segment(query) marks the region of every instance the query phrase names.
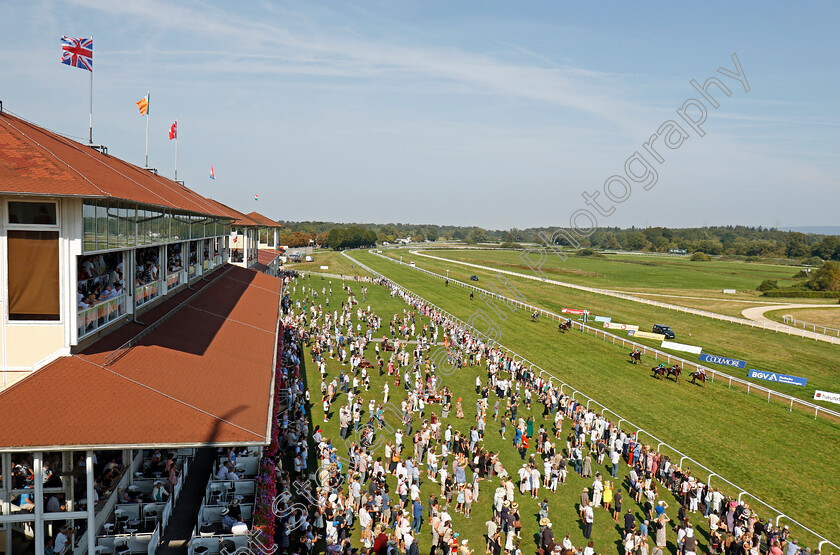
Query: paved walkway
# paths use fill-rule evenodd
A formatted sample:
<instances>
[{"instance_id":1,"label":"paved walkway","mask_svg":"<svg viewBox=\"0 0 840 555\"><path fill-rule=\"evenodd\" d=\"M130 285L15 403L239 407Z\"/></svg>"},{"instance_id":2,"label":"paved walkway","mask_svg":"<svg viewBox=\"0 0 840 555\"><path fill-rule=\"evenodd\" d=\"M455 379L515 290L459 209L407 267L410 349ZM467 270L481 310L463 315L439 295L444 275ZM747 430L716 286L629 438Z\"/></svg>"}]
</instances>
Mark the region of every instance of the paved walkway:
<instances>
[{"instance_id":1,"label":"paved walkway","mask_svg":"<svg viewBox=\"0 0 840 555\"><path fill-rule=\"evenodd\" d=\"M411 254L449 263L453 263L497 273L511 275L521 278L613 297L658 307L748 326L805 338L828 342L828 343L840 345L840 338L830 336L792 327L767 319L761 321L730 316L703 310L695 309L673 304L665 303L612 290L589 287L550 279L544 279L535 275L525 274L467 262L430 255L413 249ZM776 305L765 309L784 309L785 305ZM806 307L822 306L813 304ZM797 305L787 305L792 307Z\"/></svg>"},{"instance_id":2,"label":"paved walkway","mask_svg":"<svg viewBox=\"0 0 840 555\"><path fill-rule=\"evenodd\" d=\"M197 515L206 490L207 483L209 479L217 449L208 447L199 449L190 466L188 475L156 553L162 555L186 555L188 551L190 538L197 523Z\"/></svg>"},{"instance_id":3,"label":"paved walkway","mask_svg":"<svg viewBox=\"0 0 840 555\"><path fill-rule=\"evenodd\" d=\"M762 323L770 323L794 329L799 332L804 330L776 322L764 316L765 312L780 310L786 310L804 308L835 308L840 309L840 304L832 305L798 304L786 304L781 306L777 305L764 306L747 308L742 311L742 315L746 318ZM824 337L826 341L836 344L840 344L840 338L818 333L808 332Z\"/></svg>"}]
</instances>

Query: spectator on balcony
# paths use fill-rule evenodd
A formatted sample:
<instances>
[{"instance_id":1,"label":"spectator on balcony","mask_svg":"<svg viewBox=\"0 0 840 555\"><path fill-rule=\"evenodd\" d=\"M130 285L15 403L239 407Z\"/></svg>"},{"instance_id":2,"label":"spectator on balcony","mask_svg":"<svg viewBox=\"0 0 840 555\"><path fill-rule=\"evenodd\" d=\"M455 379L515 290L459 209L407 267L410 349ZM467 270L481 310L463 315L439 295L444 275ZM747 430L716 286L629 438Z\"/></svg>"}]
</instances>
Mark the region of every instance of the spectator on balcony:
<instances>
[{"instance_id":1,"label":"spectator on balcony","mask_svg":"<svg viewBox=\"0 0 840 555\"><path fill-rule=\"evenodd\" d=\"M222 534L231 534L233 526L237 525L237 520L232 517L228 508L224 508L221 512L222 520L221 518Z\"/></svg>"},{"instance_id":2,"label":"spectator on balcony","mask_svg":"<svg viewBox=\"0 0 840 555\"><path fill-rule=\"evenodd\" d=\"M244 522L242 517L240 514L238 521L233 524L231 528L231 533L234 535L247 535L248 531L248 527Z\"/></svg>"},{"instance_id":3,"label":"spectator on balcony","mask_svg":"<svg viewBox=\"0 0 840 555\"><path fill-rule=\"evenodd\" d=\"M230 480L229 475L231 466L230 462L224 462L219 468L216 474L216 480Z\"/></svg>"},{"instance_id":4,"label":"spectator on balcony","mask_svg":"<svg viewBox=\"0 0 840 555\"><path fill-rule=\"evenodd\" d=\"M47 512L60 512L64 511L65 507L64 500L64 494L61 493L57 493L50 496L47 502L45 510Z\"/></svg>"},{"instance_id":5,"label":"spectator on balcony","mask_svg":"<svg viewBox=\"0 0 840 555\"><path fill-rule=\"evenodd\" d=\"M157 480L154 484L152 492L152 497L153 501L158 502L164 502L169 498L169 494L163 486L163 481Z\"/></svg>"}]
</instances>

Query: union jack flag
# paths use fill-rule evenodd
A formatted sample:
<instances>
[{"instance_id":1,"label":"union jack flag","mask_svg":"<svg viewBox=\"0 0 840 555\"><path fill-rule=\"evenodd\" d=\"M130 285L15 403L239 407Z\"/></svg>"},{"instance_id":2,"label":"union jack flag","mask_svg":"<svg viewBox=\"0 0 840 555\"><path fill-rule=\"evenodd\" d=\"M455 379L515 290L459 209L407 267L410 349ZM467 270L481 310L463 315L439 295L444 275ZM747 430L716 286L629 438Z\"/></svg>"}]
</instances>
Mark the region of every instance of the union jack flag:
<instances>
[{"instance_id":1,"label":"union jack flag","mask_svg":"<svg viewBox=\"0 0 840 555\"><path fill-rule=\"evenodd\" d=\"M93 61L93 38L70 38L66 36L62 36L61 40L62 52L62 63L68 65L85 70L92 71Z\"/></svg>"}]
</instances>

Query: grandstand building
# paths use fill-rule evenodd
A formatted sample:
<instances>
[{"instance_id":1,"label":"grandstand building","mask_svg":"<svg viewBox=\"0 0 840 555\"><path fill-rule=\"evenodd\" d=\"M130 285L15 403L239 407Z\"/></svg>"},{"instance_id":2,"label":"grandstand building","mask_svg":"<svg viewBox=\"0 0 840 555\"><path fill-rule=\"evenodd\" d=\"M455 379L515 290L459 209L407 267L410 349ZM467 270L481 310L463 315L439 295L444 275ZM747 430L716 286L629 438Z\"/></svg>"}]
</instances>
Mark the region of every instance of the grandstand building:
<instances>
[{"instance_id":1,"label":"grandstand building","mask_svg":"<svg viewBox=\"0 0 840 555\"><path fill-rule=\"evenodd\" d=\"M125 491L149 493L154 478L166 479L153 453L165 447L177 454L180 477L166 487L179 488L197 447L231 445L258 449L269 441L280 310L278 224L256 212L247 215L197 193L172 180L46 130L0 110L0 422L0 553L42 553L46 543L71 535L69 553L134 553L139 532L162 533L166 502L153 511L141 503L137 518L125 518ZM177 495L169 491L170 515Z\"/></svg>"}]
</instances>

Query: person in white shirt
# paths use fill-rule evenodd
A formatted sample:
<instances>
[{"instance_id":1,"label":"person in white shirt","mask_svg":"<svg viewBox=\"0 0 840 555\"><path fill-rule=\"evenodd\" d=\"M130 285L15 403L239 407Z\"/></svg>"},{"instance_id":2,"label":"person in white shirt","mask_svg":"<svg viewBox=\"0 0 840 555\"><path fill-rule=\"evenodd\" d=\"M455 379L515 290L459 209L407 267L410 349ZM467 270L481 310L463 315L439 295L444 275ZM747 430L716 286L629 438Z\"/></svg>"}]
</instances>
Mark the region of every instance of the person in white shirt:
<instances>
[{"instance_id":1,"label":"person in white shirt","mask_svg":"<svg viewBox=\"0 0 840 555\"><path fill-rule=\"evenodd\" d=\"M573 550L575 550L570 538L570 534L566 534L566 535L562 542L563 549L566 551Z\"/></svg>"},{"instance_id":2,"label":"person in white shirt","mask_svg":"<svg viewBox=\"0 0 840 555\"><path fill-rule=\"evenodd\" d=\"M73 529L65 527L61 529L56 537L53 550L56 555L61 555L68 552L67 548L72 541Z\"/></svg>"},{"instance_id":3,"label":"person in white shirt","mask_svg":"<svg viewBox=\"0 0 840 555\"><path fill-rule=\"evenodd\" d=\"M231 535L248 535L248 527L244 522L241 513L238 520L231 528Z\"/></svg>"},{"instance_id":4,"label":"person in white shirt","mask_svg":"<svg viewBox=\"0 0 840 555\"><path fill-rule=\"evenodd\" d=\"M228 480L230 471L230 462L225 462L219 468L216 475L216 480Z\"/></svg>"}]
</instances>

